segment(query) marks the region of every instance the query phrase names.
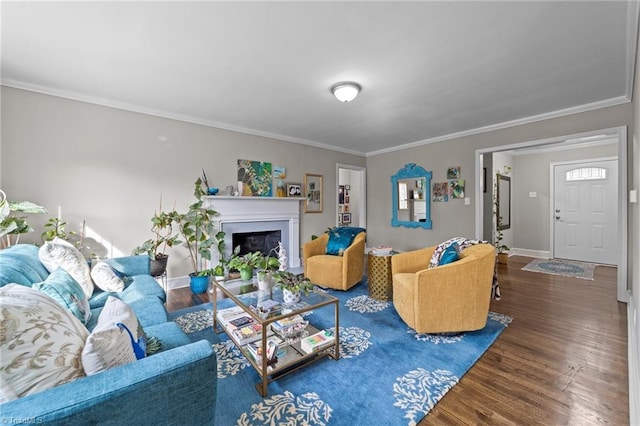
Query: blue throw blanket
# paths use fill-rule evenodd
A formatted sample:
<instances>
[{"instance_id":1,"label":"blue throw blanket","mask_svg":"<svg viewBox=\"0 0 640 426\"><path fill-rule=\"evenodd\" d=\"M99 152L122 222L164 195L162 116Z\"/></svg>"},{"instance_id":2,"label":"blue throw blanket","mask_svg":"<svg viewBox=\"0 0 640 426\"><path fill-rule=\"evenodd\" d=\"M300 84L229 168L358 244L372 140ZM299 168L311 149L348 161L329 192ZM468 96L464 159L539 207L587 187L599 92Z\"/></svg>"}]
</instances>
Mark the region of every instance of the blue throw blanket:
<instances>
[{"instance_id":1,"label":"blue throw blanket","mask_svg":"<svg viewBox=\"0 0 640 426\"><path fill-rule=\"evenodd\" d=\"M353 227L338 227L328 231L329 237L326 250L326 254L342 256L344 252L352 243L356 235L362 232L366 232L365 228Z\"/></svg>"}]
</instances>

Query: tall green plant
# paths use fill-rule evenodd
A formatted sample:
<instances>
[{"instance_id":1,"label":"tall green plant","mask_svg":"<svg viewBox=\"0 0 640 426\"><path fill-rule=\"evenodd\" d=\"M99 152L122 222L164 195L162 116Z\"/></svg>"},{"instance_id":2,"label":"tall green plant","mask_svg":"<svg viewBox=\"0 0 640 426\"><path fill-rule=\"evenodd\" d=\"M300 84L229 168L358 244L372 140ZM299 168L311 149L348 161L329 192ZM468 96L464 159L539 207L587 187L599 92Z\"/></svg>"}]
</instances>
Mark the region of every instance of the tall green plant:
<instances>
[{"instance_id":1,"label":"tall green plant","mask_svg":"<svg viewBox=\"0 0 640 426\"><path fill-rule=\"evenodd\" d=\"M180 233L188 250L192 268L196 275L202 271L204 260L211 260L212 257L211 252L212 247L217 247L224 238L224 232L216 230L214 219L217 214L215 210L205 208L203 198L206 194L202 187L203 182L201 178L198 178L195 183L194 190L194 195L197 201L190 205L186 213L176 215L176 221Z\"/></svg>"}]
</instances>

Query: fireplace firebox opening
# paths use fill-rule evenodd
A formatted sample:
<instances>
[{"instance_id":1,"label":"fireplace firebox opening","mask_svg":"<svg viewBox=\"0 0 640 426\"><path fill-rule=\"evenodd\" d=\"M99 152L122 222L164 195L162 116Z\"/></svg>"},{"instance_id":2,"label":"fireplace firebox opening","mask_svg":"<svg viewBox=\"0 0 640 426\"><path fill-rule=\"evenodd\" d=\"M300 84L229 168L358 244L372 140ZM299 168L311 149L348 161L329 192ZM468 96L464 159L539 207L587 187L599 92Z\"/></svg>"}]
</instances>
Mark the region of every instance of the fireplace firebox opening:
<instances>
[{"instance_id":1,"label":"fireplace firebox opening","mask_svg":"<svg viewBox=\"0 0 640 426\"><path fill-rule=\"evenodd\" d=\"M277 249L278 244L281 240L281 230L273 230L271 231L245 232L237 232L232 234L232 247L235 249L239 244L240 248L239 256L248 253L258 251L262 253L265 256L269 255L272 249Z\"/></svg>"}]
</instances>

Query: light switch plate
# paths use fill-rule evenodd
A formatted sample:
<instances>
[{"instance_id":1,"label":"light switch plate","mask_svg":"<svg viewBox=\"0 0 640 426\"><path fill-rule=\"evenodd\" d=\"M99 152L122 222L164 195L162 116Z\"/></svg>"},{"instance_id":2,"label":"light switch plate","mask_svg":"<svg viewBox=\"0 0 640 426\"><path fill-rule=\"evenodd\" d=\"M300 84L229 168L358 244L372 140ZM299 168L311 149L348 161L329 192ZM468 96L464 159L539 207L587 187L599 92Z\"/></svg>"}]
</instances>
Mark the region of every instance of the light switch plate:
<instances>
[{"instance_id":1,"label":"light switch plate","mask_svg":"<svg viewBox=\"0 0 640 426\"><path fill-rule=\"evenodd\" d=\"M470 199L469 197L465 197L464 200L464 204L466 205L470 205Z\"/></svg>"},{"instance_id":2,"label":"light switch plate","mask_svg":"<svg viewBox=\"0 0 640 426\"><path fill-rule=\"evenodd\" d=\"M530 191L529 194L529 198L536 198L537 196L537 192L535 191Z\"/></svg>"},{"instance_id":3,"label":"light switch plate","mask_svg":"<svg viewBox=\"0 0 640 426\"><path fill-rule=\"evenodd\" d=\"M634 189L629 191L629 202L632 203L637 203L638 201L638 190L636 189Z\"/></svg>"}]
</instances>

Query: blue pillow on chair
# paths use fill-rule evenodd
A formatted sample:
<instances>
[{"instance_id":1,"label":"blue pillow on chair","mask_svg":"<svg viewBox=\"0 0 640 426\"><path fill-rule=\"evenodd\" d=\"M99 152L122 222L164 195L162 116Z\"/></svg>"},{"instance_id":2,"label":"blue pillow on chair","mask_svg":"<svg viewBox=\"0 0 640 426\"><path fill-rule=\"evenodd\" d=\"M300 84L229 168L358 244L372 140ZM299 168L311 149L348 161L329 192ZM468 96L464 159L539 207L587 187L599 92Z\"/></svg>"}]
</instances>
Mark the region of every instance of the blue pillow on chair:
<instances>
[{"instance_id":1,"label":"blue pillow on chair","mask_svg":"<svg viewBox=\"0 0 640 426\"><path fill-rule=\"evenodd\" d=\"M354 227L339 227L328 231L329 237L325 254L342 256L344 252L351 244L356 235L366 230L364 228Z\"/></svg>"},{"instance_id":2,"label":"blue pillow on chair","mask_svg":"<svg viewBox=\"0 0 640 426\"><path fill-rule=\"evenodd\" d=\"M459 260L458 245L457 243L452 243L443 251L438 264L439 266L444 265L455 262L455 261Z\"/></svg>"}]
</instances>

